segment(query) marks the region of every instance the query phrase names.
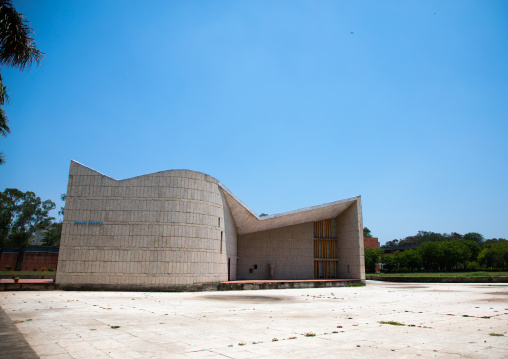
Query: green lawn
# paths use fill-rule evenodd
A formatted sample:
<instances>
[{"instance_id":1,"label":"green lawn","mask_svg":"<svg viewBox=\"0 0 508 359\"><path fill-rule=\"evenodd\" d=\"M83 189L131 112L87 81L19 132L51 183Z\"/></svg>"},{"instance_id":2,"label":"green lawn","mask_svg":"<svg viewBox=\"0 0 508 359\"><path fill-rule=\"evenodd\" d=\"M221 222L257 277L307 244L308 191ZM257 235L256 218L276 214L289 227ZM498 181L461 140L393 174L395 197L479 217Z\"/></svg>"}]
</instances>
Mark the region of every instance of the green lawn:
<instances>
[{"instance_id":1,"label":"green lawn","mask_svg":"<svg viewBox=\"0 0 508 359\"><path fill-rule=\"evenodd\" d=\"M17 276L28 275L39 275L37 276L43 275L41 271L0 271L0 275L11 275L13 274ZM51 271L46 271L44 275L47 276L51 276L56 274L56 272L55 271L49 272Z\"/></svg>"},{"instance_id":2,"label":"green lawn","mask_svg":"<svg viewBox=\"0 0 508 359\"><path fill-rule=\"evenodd\" d=\"M368 276L398 277L489 277L508 276L508 272L489 272L480 271L476 272L443 272L431 273L427 272L407 273L367 273Z\"/></svg>"}]
</instances>

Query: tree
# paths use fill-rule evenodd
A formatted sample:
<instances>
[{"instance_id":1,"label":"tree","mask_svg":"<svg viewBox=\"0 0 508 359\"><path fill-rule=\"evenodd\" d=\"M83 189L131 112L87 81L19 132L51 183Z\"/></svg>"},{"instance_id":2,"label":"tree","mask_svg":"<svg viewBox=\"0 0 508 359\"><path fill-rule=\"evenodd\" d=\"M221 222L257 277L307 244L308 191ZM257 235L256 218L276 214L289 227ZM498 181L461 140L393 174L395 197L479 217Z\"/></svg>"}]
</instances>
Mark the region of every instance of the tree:
<instances>
[{"instance_id":1,"label":"tree","mask_svg":"<svg viewBox=\"0 0 508 359\"><path fill-rule=\"evenodd\" d=\"M371 230L366 227L364 227L363 230L363 236L366 237L372 237Z\"/></svg>"},{"instance_id":2,"label":"tree","mask_svg":"<svg viewBox=\"0 0 508 359\"><path fill-rule=\"evenodd\" d=\"M2 248L7 245L21 249L25 247L37 230L44 229L48 227L54 218L49 216L49 212L55 208L55 203L49 200L43 201L32 192L28 191L24 193L16 189L8 189L0 194L0 206L1 210L0 215L0 243ZM23 258L22 254L18 253L16 268L21 267Z\"/></svg>"},{"instance_id":3,"label":"tree","mask_svg":"<svg viewBox=\"0 0 508 359\"><path fill-rule=\"evenodd\" d=\"M63 202L64 202L64 206L60 208L59 212L58 213L58 214L63 216L64 214L65 204L66 198L66 194L64 193L63 195L62 193L60 197Z\"/></svg>"},{"instance_id":4,"label":"tree","mask_svg":"<svg viewBox=\"0 0 508 359\"><path fill-rule=\"evenodd\" d=\"M12 4L11 0L0 0L0 64L16 68L22 71L26 69L30 69L33 63L39 65L44 54L36 48L36 44L33 36L34 31L29 25L23 14L18 13ZM10 129L8 125L9 121L3 108L0 107L0 137L3 137L10 133ZM7 87L3 85L3 80L0 73L0 106L3 106L9 99ZM0 165L5 162L4 154L0 152Z\"/></svg>"},{"instance_id":5,"label":"tree","mask_svg":"<svg viewBox=\"0 0 508 359\"><path fill-rule=\"evenodd\" d=\"M484 246L489 246L496 243L508 242L506 239L502 238L491 238L493 239L488 239L483 242Z\"/></svg>"},{"instance_id":6,"label":"tree","mask_svg":"<svg viewBox=\"0 0 508 359\"><path fill-rule=\"evenodd\" d=\"M450 234L444 233L439 233L428 231L419 231L416 235L408 236L403 239L398 240L396 239L386 242L383 246L383 248L388 248L392 247L399 248L403 248L409 246L419 246L423 243L428 242L440 242L452 240L463 240L474 241L480 245L482 245L484 240L483 236L481 234L473 232L467 234L463 236L455 231Z\"/></svg>"},{"instance_id":7,"label":"tree","mask_svg":"<svg viewBox=\"0 0 508 359\"><path fill-rule=\"evenodd\" d=\"M367 273L374 273L376 264L380 262L381 255L385 252L382 248L365 248L364 251L365 268Z\"/></svg>"},{"instance_id":8,"label":"tree","mask_svg":"<svg viewBox=\"0 0 508 359\"><path fill-rule=\"evenodd\" d=\"M399 264L402 268L405 268L411 271L417 271L421 270L422 265L423 261L420 251L413 249L410 249L399 252L399 251L395 252L398 254Z\"/></svg>"},{"instance_id":9,"label":"tree","mask_svg":"<svg viewBox=\"0 0 508 359\"><path fill-rule=\"evenodd\" d=\"M3 108L1 106L0 109L0 137L5 137L10 133L10 129L8 125L8 119ZM0 151L0 165L3 165L5 162L5 158L4 154ZM5 100L4 101L5 96L0 95L0 105L3 105ZM1 81L1 74L0 76L0 83Z\"/></svg>"},{"instance_id":10,"label":"tree","mask_svg":"<svg viewBox=\"0 0 508 359\"><path fill-rule=\"evenodd\" d=\"M386 243L382 246L385 248L393 247L397 247L401 248L409 246L418 246L425 242L434 241L443 241L449 239L449 235L443 234L427 231L419 231L416 235L412 236L405 237L404 239L398 240L395 239ZM456 235L461 236L456 233L452 235Z\"/></svg>"},{"instance_id":11,"label":"tree","mask_svg":"<svg viewBox=\"0 0 508 359\"><path fill-rule=\"evenodd\" d=\"M57 222L59 223L52 223L44 234L42 240L42 244L46 246L59 246L60 242L62 227L62 222Z\"/></svg>"},{"instance_id":12,"label":"tree","mask_svg":"<svg viewBox=\"0 0 508 359\"><path fill-rule=\"evenodd\" d=\"M449 236L449 239L455 240L459 240L463 239L463 236L460 234L456 232L452 232Z\"/></svg>"},{"instance_id":13,"label":"tree","mask_svg":"<svg viewBox=\"0 0 508 359\"><path fill-rule=\"evenodd\" d=\"M508 268L508 241L502 241L490 245L484 248L480 253L478 257L478 261L482 266L487 267L495 268L504 269Z\"/></svg>"},{"instance_id":14,"label":"tree","mask_svg":"<svg viewBox=\"0 0 508 359\"><path fill-rule=\"evenodd\" d=\"M385 248L397 247L399 243L399 240L397 239L393 239L395 240L388 241L383 245L380 247Z\"/></svg>"},{"instance_id":15,"label":"tree","mask_svg":"<svg viewBox=\"0 0 508 359\"><path fill-rule=\"evenodd\" d=\"M480 245L482 245L484 240L484 239L483 235L480 234L475 232L472 232L465 234L463 237L464 240L469 240L474 241Z\"/></svg>"},{"instance_id":16,"label":"tree","mask_svg":"<svg viewBox=\"0 0 508 359\"><path fill-rule=\"evenodd\" d=\"M408 272L417 271L421 270L423 261L420 250L410 249L402 251L396 251L392 254L383 256L382 262L383 261L385 270L389 271L398 272Z\"/></svg>"},{"instance_id":17,"label":"tree","mask_svg":"<svg viewBox=\"0 0 508 359\"><path fill-rule=\"evenodd\" d=\"M467 259L467 261L476 261L478 256L482 249L482 248L476 241L468 240L461 240L461 242L465 244L469 249L471 253L470 258Z\"/></svg>"},{"instance_id":18,"label":"tree","mask_svg":"<svg viewBox=\"0 0 508 359\"><path fill-rule=\"evenodd\" d=\"M421 254L423 262L424 268L427 270L436 270L441 261L440 256L441 253L438 242L424 242L418 249Z\"/></svg>"},{"instance_id":19,"label":"tree","mask_svg":"<svg viewBox=\"0 0 508 359\"><path fill-rule=\"evenodd\" d=\"M442 252L442 257L443 264L445 269L450 270L454 270L459 269L464 267L466 262L471 258L471 251L464 241L445 241L440 243Z\"/></svg>"},{"instance_id":20,"label":"tree","mask_svg":"<svg viewBox=\"0 0 508 359\"><path fill-rule=\"evenodd\" d=\"M397 266L394 260L394 255L392 254L388 254L390 255L384 255L381 260L381 261L383 264L383 271L386 272L390 272Z\"/></svg>"}]
</instances>

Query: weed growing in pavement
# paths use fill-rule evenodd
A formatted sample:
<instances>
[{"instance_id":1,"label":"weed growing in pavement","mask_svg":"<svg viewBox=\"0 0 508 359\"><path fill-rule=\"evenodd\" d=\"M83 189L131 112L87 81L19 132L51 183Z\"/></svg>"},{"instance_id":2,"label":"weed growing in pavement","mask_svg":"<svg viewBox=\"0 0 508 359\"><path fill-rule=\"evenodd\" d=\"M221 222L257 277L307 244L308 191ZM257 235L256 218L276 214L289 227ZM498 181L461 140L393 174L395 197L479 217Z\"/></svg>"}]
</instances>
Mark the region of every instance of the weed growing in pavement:
<instances>
[{"instance_id":1,"label":"weed growing in pavement","mask_svg":"<svg viewBox=\"0 0 508 359\"><path fill-rule=\"evenodd\" d=\"M405 324L394 321L379 321L378 323L382 324L386 324L398 326L405 326Z\"/></svg>"}]
</instances>

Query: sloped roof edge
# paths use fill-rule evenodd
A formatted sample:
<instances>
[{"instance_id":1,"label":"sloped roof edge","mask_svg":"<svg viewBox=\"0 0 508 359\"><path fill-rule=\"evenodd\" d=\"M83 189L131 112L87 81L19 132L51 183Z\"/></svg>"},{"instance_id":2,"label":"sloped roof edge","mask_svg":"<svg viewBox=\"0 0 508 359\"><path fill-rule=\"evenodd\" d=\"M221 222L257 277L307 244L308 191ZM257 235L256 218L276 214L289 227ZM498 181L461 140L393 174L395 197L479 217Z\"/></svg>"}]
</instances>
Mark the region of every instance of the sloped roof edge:
<instances>
[{"instance_id":1,"label":"sloped roof edge","mask_svg":"<svg viewBox=\"0 0 508 359\"><path fill-rule=\"evenodd\" d=\"M225 191L235 200L256 218L261 221L279 217L288 215L307 211L320 208L331 206L348 202L352 202L356 200L361 199L361 195L339 200L311 206L301 208L282 212L261 217L260 217L233 193L223 184L218 180L218 185Z\"/></svg>"},{"instance_id":2,"label":"sloped roof edge","mask_svg":"<svg viewBox=\"0 0 508 359\"><path fill-rule=\"evenodd\" d=\"M339 200L297 209L260 217L245 204L233 193L225 186L220 182L218 182L219 187L223 190L237 227L238 234L245 234L309 222L337 217L341 213L354 202L361 199L360 195Z\"/></svg>"},{"instance_id":3,"label":"sloped roof edge","mask_svg":"<svg viewBox=\"0 0 508 359\"><path fill-rule=\"evenodd\" d=\"M262 220L263 218L264 217L260 217L242 201L232 192L223 184L219 181L218 180L218 184L221 189L222 189L237 202L247 211L258 220Z\"/></svg>"}]
</instances>

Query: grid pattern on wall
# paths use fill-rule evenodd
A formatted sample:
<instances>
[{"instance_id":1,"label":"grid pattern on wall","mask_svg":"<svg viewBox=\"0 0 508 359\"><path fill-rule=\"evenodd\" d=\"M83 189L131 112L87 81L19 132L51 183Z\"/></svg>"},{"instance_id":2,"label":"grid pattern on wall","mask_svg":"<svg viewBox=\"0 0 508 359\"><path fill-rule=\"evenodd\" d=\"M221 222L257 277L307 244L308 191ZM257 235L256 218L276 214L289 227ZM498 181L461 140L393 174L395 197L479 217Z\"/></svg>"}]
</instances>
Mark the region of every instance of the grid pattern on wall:
<instances>
[{"instance_id":1,"label":"grid pattern on wall","mask_svg":"<svg viewBox=\"0 0 508 359\"><path fill-rule=\"evenodd\" d=\"M335 233L336 221L332 219L323 220L314 222L314 278L319 279L333 279L338 278L337 269L338 262L337 253L337 239Z\"/></svg>"},{"instance_id":2,"label":"grid pattern on wall","mask_svg":"<svg viewBox=\"0 0 508 359\"><path fill-rule=\"evenodd\" d=\"M228 280L228 258L236 256L236 229L227 202L215 179L202 173L186 170L169 170L124 180L115 180L77 163L72 161L70 172L57 275L57 282L62 286L101 285L157 286L192 285L198 283ZM229 278L235 278L236 270L234 266L230 269ZM90 221L102 223L90 225Z\"/></svg>"},{"instance_id":3,"label":"grid pattern on wall","mask_svg":"<svg viewBox=\"0 0 508 359\"><path fill-rule=\"evenodd\" d=\"M342 279L364 279L361 204L360 196L260 218L214 178L202 173L188 170L168 170L118 181L72 160L69 175L65 216L63 223L57 278L57 284L67 289L91 288L97 285L118 288L124 286L169 288L236 279L272 280Z\"/></svg>"}]
</instances>

